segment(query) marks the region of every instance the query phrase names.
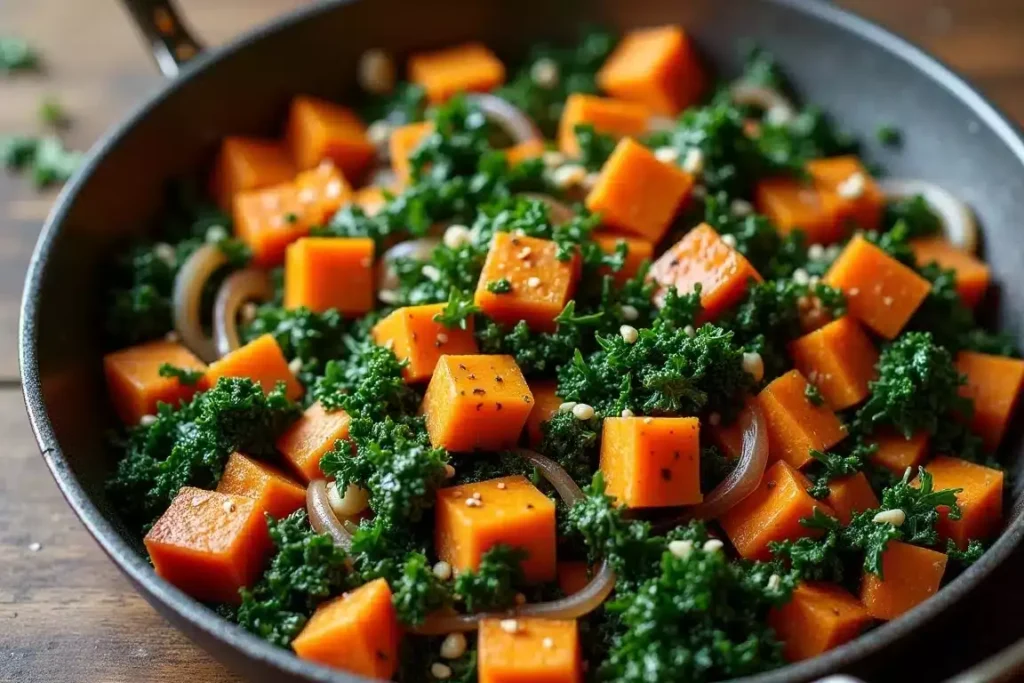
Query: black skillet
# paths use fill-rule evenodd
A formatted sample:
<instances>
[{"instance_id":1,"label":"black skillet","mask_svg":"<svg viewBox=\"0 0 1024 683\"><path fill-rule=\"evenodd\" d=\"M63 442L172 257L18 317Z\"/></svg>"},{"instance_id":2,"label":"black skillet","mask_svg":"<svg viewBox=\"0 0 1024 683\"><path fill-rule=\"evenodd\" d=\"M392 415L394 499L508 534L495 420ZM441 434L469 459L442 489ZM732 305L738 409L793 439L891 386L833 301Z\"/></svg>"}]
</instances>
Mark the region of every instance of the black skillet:
<instances>
[{"instance_id":1,"label":"black skillet","mask_svg":"<svg viewBox=\"0 0 1024 683\"><path fill-rule=\"evenodd\" d=\"M100 372L102 301L98 284L115 245L141 230L159 213L165 181L202 172L218 140L228 134L277 135L290 97L303 92L340 100L355 94L356 61L365 49L384 46L396 54L476 38L512 59L537 39L570 40L584 21L620 29L678 22L695 36L708 62L726 76L738 70L737 42L750 38L777 54L806 98L824 106L869 144L866 153L895 175L925 178L952 189L975 209L985 229L988 262L1003 289L991 302L993 319L1024 341L1024 242L1017 236L1024 212L1024 143L1015 127L968 84L924 53L877 26L816 0L375 0L327 2L296 11L223 47L194 56L200 47L161 0L125 0L167 75L177 75L94 147L83 169L62 193L43 230L27 275L20 330L20 355L26 404L42 453L64 495L94 537L153 606L224 663L255 681L354 681L358 679L306 663L234 627L154 575L136 539L112 515L102 487L114 463L104 445L104 429L112 423ZM822 657L760 676L757 681L805 680L839 670L857 669L870 656L891 653L912 632L967 595L1018 547L1024 532L1020 487L1014 487L1006 506L1008 525L1003 535L979 562L919 608ZM870 146L877 125L896 122L906 129L906 142L898 155ZM1013 475L1021 471L1020 448L1013 448L1008 467Z\"/></svg>"}]
</instances>

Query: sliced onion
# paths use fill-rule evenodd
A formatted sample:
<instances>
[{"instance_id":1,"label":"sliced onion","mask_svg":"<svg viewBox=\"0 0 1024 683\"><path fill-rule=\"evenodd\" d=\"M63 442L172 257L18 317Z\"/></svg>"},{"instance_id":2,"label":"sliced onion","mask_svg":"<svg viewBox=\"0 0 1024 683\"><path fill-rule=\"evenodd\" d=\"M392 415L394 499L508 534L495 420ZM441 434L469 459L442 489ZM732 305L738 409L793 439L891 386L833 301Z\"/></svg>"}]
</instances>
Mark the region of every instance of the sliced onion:
<instances>
[{"instance_id":1,"label":"sliced onion","mask_svg":"<svg viewBox=\"0 0 1024 683\"><path fill-rule=\"evenodd\" d=\"M205 244L194 252L183 264L175 279L173 293L173 308L174 326L184 345L205 362L212 362L218 358L217 349L213 339L205 334L200 318L203 289L209 278L220 268L227 263L227 257L216 244Z\"/></svg>"},{"instance_id":2,"label":"sliced onion","mask_svg":"<svg viewBox=\"0 0 1024 683\"><path fill-rule=\"evenodd\" d=\"M332 538L335 544L347 551L351 547L352 535L340 521L330 506L325 479L316 479L308 485L306 497L306 505L310 523L313 529L319 534L328 533Z\"/></svg>"},{"instance_id":3,"label":"sliced onion","mask_svg":"<svg viewBox=\"0 0 1024 683\"><path fill-rule=\"evenodd\" d=\"M243 304L253 301L266 301L272 299L273 291L269 276L266 271L250 268L232 274L226 278L218 291L214 306L213 321L214 339L219 356L223 356L238 348L240 344L237 326L239 309Z\"/></svg>"},{"instance_id":4,"label":"sliced onion","mask_svg":"<svg viewBox=\"0 0 1024 683\"><path fill-rule=\"evenodd\" d=\"M518 195L520 196L542 202L549 208L549 216L553 225L558 225L566 223L572 220L575 216L574 211L566 204L546 194L530 192L525 192Z\"/></svg>"},{"instance_id":5,"label":"sliced onion","mask_svg":"<svg viewBox=\"0 0 1024 683\"><path fill-rule=\"evenodd\" d=\"M491 94L466 94L466 100L479 107L486 117L503 128L509 135L515 144L519 144L533 140L543 140L543 136L528 116L521 110L502 98Z\"/></svg>"},{"instance_id":6,"label":"sliced onion","mask_svg":"<svg viewBox=\"0 0 1024 683\"><path fill-rule=\"evenodd\" d=\"M729 90L732 100L738 104L756 106L763 110L768 118L772 123L783 124L787 123L796 117L796 109L790 100L779 91L756 84L744 81L737 81L731 85Z\"/></svg>"},{"instance_id":7,"label":"sliced onion","mask_svg":"<svg viewBox=\"0 0 1024 683\"><path fill-rule=\"evenodd\" d=\"M927 181L914 179L882 179L878 184L888 198L907 198L920 195L939 218L946 238L959 248L970 253L976 252L978 244L978 228L973 212L965 203L947 190Z\"/></svg>"},{"instance_id":8,"label":"sliced onion","mask_svg":"<svg viewBox=\"0 0 1024 683\"><path fill-rule=\"evenodd\" d=\"M423 237L397 243L383 253L378 270L378 291L395 291L399 286L398 276L392 263L399 259L412 259L422 261L427 261L433 251L441 242L440 237Z\"/></svg>"},{"instance_id":9,"label":"sliced onion","mask_svg":"<svg viewBox=\"0 0 1024 683\"><path fill-rule=\"evenodd\" d=\"M567 472L553 460L534 451L526 449L516 449L514 452L537 468L548 482L552 485L566 504L570 507L585 497L580 488Z\"/></svg>"}]
</instances>

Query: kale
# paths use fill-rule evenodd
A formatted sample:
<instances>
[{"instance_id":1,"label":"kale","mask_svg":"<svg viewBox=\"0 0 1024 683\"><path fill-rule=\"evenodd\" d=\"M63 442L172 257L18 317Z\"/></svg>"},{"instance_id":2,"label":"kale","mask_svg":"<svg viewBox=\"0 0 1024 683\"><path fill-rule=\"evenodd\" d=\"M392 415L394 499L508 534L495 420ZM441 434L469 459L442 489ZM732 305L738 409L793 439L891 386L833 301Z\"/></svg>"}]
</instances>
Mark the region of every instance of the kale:
<instances>
[{"instance_id":1,"label":"kale","mask_svg":"<svg viewBox=\"0 0 1024 683\"><path fill-rule=\"evenodd\" d=\"M348 350L345 343L349 325L339 313L333 309L318 313L304 307L289 309L279 305L265 304L256 309L255 317L241 328L241 337L246 343L266 334L273 335L287 360L299 359L300 367L297 377L304 386L313 386L317 378L323 374L328 361L344 358Z\"/></svg>"},{"instance_id":2,"label":"kale","mask_svg":"<svg viewBox=\"0 0 1024 683\"><path fill-rule=\"evenodd\" d=\"M406 555L398 576L388 580L393 594L392 600L399 620L405 625L416 625L422 623L429 613L450 604L451 599L447 586L436 577L425 555L419 552L411 552ZM358 580L363 581L369 578L362 574Z\"/></svg>"},{"instance_id":3,"label":"kale","mask_svg":"<svg viewBox=\"0 0 1024 683\"><path fill-rule=\"evenodd\" d=\"M511 293L512 289L511 281L507 278L501 278L501 279L489 281L486 286L487 291L494 294L506 294Z\"/></svg>"},{"instance_id":4,"label":"kale","mask_svg":"<svg viewBox=\"0 0 1024 683\"><path fill-rule=\"evenodd\" d=\"M445 483L449 486L454 486L482 481L507 476L519 474L531 479L535 485L544 486L545 481L530 463L512 451L502 451L498 453L453 453L449 462L455 470L455 475Z\"/></svg>"},{"instance_id":5,"label":"kale","mask_svg":"<svg viewBox=\"0 0 1024 683\"><path fill-rule=\"evenodd\" d=\"M0 74L7 74L18 71L29 71L38 69L40 64L39 56L35 49L31 47L27 41L14 36L0 36Z\"/></svg>"},{"instance_id":6,"label":"kale","mask_svg":"<svg viewBox=\"0 0 1024 683\"><path fill-rule=\"evenodd\" d=\"M83 156L81 152L68 150L60 138L54 135L47 135L39 138L24 136L0 137L0 159L7 168L14 171L28 171L35 186L41 189L56 183L62 183L68 180L81 164Z\"/></svg>"},{"instance_id":7,"label":"kale","mask_svg":"<svg viewBox=\"0 0 1024 683\"><path fill-rule=\"evenodd\" d=\"M807 162L819 158L855 153L858 147L855 138L839 130L824 112L815 107L810 107L799 113L793 120L782 123L778 123L767 120L761 122L756 142L757 150L762 158L762 166L769 173L787 173L801 177L804 175Z\"/></svg>"},{"instance_id":8,"label":"kale","mask_svg":"<svg viewBox=\"0 0 1024 683\"><path fill-rule=\"evenodd\" d=\"M363 116L366 121L378 121L382 120L393 126L399 126L420 121L425 118L427 107L427 97L424 89L421 85L405 82L396 84L394 91L384 96L375 96L370 98L363 108Z\"/></svg>"},{"instance_id":9,"label":"kale","mask_svg":"<svg viewBox=\"0 0 1024 683\"><path fill-rule=\"evenodd\" d=\"M493 131L493 125L482 112L463 96L455 96L445 104L429 112L433 125L433 131L422 140L410 157L412 181L416 182L428 177L437 180L446 181L458 176L471 176L477 169L480 158L492 149L488 139Z\"/></svg>"},{"instance_id":10,"label":"kale","mask_svg":"<svg viewBox=\"0 0 1024 683\"><path fill-rule=\"evenodd\" d=\"M592 124L577 124L573 131L580 150L578 162L589 171L599 171L610 156L616 145L617 141L615 137L609 134L597 131Z\"/></svg>"},{"instance_id":11,"label":"kale","mask_svg":"<svg viewBox=\"0 0 1024 683\"><path fill-rule=\"evenodd\" d=\"M238 624L249 631L279 647L287 648L302 629L317 605L340 591L344 585L346 555L334 542L329 534L317 534L310 528L305 510L300 510L277 522L268 516L268 527L276 550L268 567L257 584L250 589L242 589L242 602L234 616Z\"/></svg>"},{"instance_id":12,"label":"kale","mask_svg":"<svg viewBox=\"0 0 1024 683\"><path fill-rule=\"evenodd\" d=\"M880 144L889 147L897 147L901 145L903 138L902 133L899 128L891 125L881 125L876 130L875 135Z\"/></svg>"},{"instance_id":13,"label":"kale","mask_svg":"<svg viewBox=\"0 0 1024 683\"><path fill-rule=\"evenodd\" d=\"M783 70L772 53L756 45L751 45L746 50L742 76L740 80L745 83L762 86L786 94L791 93L792 89L791 85Z\"/></svg>"},{"instance_id":14,"label":"kale","mask_svg":"<svg viewBox=\"0 0 1024 683\"><path fill-rule=\"evenodd\" d=\"M452 288L445 308L433 317L434 321L440 323L450 329L459 329L466 330L468 326L468 319L481 310L474 303L473 294L464 294L457 289Z\"/></svg>"},{"instance_id":15,"label":"kale","mask_svg":"<svg viewBox=\"0 0 1024 683\"><path fill-rule=\"evenodd\" d=\"M365 333L358 335L346 335L343 339L346 349L345 360L328 360L323 373L312 387L311 395L328 411L343 409L353 416L360 415L378 420L389 414L402 414L415 412L419 397L405 382L402 373L406 361L399 361L391 349L376 344Z\"/></svg>"},{"instance_id":16,"label":"kale","mask_svg":"<svg viewBox=\"0 0 1024 683\"><path fill-rule=\"evenodd\" d=\"M783 236L765 216L755 213L741 215L731 210L729 196L723 192L706 196L704 207L704 220L721 235L730 235L735 241L735 248L748 259L753 267L767 280L790 278L796 270L807 266L808 261L804 234L799 229Z\"/></svg>"},{"instance_id":17,"label":"kale","mask_svg":"<svg viewBox=\"0 0 1024 683\"><path fill-rule=\"evenodd\" d=\"M967 567L973 564L979 560L986 550L982 542L976 539L971 539L968 543L967 547L961 550L952 539L947 539L945 551L949 560L957 564L962 567Z\"/></svg>"},{"instance_id":18,"label":"kale","mask_svg":"<svg viewBox=\"0 0 1024 683\"><path fill-rule=\"evenodd\" d=\"M808 382L805 388L804 393L806 400L812 405L818 407L824 405L824 398L821 393L819 388L815 384Z\"/></svg>"},{"instance_id":19,"label":"kale","mask_svg":"<svg viewBox=\"0 0 1024 683\"><path fill-rule=\"evenodd\" d=\"M550 419L541 424L542 440L538 451L556 461L578 483L588 483L596 468L597 462L600 425L596 420L579 420L570 412L556 412Z\"/></svg>"},{"instance_id":20,"label":"kale","mask_svg":"<svg viewBox=\"0 0 1024 683\"><path fill-rule=\"evenodd\" d=\"M176 378L182 385L195 386L204 375L203 370L191 370L179 367L166 362L161 364L158 370L159 376L167 378Z\"/></svg>"},{"instance_id":21,"label":"kale","mask_svg":"<svg viewBox=\"0 0 1024 683\"><path fill-rule=\"evenodd\" d=\"M651 324L655 328L667 330L684 330L688 327L693 327L701 310L700 296L701 286L698 282L691 293L680 295L674 285L669 287L665 293L661 308L657 313Z\"/></svg>"},{"instance_id":22,"label":"kale","mask_svg":"<svg viewBox=\"0 0 1024 683\"><path fill-rule=\"evenodd\" d=\"M70 119L65 109L57 99L51 96L43 99L39 106L39 117L42 123L47 126L54 129L62 129L67 127L70 123Z\"/></svg>"},{"instance_id":23,"label":"kale","mask_svg":"<svg viewBox=\"0 0 1024 683\"><path fill-rule=\"evenodd\" d=\"M513 607L518 586L522 585L524 579L521 564L526 558L526 551L499 543L488 550L482 555L478 569L460 572L454 582L454 593L464 602L466 612L471 613L499 611Z\"/></svg>"},{"instance_id":24,"label":"kale","mask_svg":"<svg viewBox=\"0 0 1024 683\"><path fill-rule=\"evenodd\" d=\"M840 450L823 452L815 449L809 451L816 464L808 474L813 478L814 483L808 490L813 497L820 500L826 498L830 492L827 484L835 479L856 474L864 470L869 457L877 450L877 444L864 442L858 440L850 439L839 445Z\"/></svg>"},{"instance_id":25,"label":"kale","mask_svg":"<svg viewBox=\"0 0 1024 683\"><path fill-rule=\"evenodd\" d=\"M712 491L735 469L736 460L725 455L716 446L708 446L701 449L700 458L700 471L701 491Z\"/></svg>"},{"instance_id":26,"label":"kale","mask_svg":"<svg viewBox=\"0 0 1024 683\"><path fill-rule=\"evenodd\" d=\"M908 197L898 198L888 202L885 208L882 224L890 229L901 223L905 226L908 239L933 236L941 233L942 228L940 219L932 210L926 200L920 194Z\"/></svg>"}]
</instances>

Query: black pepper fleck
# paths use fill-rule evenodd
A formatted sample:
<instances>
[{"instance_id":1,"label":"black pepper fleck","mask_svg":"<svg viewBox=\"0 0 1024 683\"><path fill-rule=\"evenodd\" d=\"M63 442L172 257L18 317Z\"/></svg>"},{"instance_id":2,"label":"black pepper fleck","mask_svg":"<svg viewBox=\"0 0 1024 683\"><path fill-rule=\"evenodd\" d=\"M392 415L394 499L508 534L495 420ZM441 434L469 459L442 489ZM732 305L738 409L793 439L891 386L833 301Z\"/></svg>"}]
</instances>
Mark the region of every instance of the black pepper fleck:
<instances>
[{"instance_id":1,"label":"black pepper fleck","mask_svg":"<svg viewBox=\"0 0 1024 683\"><path fill-rule=\"evenodd\" d=\"M668 481L672 481L672 471L667 468L662 468L660 471L660 475L663 480Z\"/></svg>"},{"instance_id":2,"label":"black pepper fleck","mask_svg":"<svg viewBox=\"0 0 1024 683\"><path fill-rule=\"evenodd\" d=\"M472 393L475 395L485 395L486 393L485 389L479 388L475 388Z\"/></svg>"}]
</instances>

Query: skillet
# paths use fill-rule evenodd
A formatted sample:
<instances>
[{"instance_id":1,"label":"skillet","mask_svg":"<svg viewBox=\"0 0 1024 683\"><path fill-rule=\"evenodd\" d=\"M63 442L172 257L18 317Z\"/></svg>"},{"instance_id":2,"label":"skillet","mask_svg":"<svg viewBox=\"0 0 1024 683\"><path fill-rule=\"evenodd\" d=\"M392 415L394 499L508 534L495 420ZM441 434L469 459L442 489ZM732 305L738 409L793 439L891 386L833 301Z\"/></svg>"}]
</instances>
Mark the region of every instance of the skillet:
<instances>
[{"instance_id":1,"label":"skillet","mask_svg":"<svg viewBox=\"0 0 1024 683\"><path fill-rule=\"evenodd\" d=\"M124 0L167 75L176 76L95 146L80 173L62 192L43 229L27 274L20 328L20 356L26 405L43 457L69 503L105 551L161 614L234 670L258 681L357 681L362 679L303 662L226 622L153 574L138 539L115 519L102 485L115 463L104 448L104 430L114 423L109 408L95 397L103 395L100 281L115 245L140 232L160 213L165 182L201 172L220 138L227 134L264 135L278 131L291 95L305 93L341 100L355 93L356 62L365 49L384 46L399 58L414 50L478 38L509 60L539 39L569 41L584 20L619 30L669 23L680 23L695 37L706 61L726 76L739 70L738 42L749 39L774 52L807 100L818 103L867 143L865 154L898 176L921 177L952 189L974 208L984 229L993 279L1005 287L987 302L990 319L1024 342L1024 268L1024 242L1014 235L1024 210L1024 141L1013 125L968 84L932 58L887 31L818 0L591 0L430 0L336 0L298 10L219 49L194 56L200 48L165 0ZM820 657L750 679L761 682L803 680L850 668L894 646L973 590L1020 545L1024 530L1020 485L1008 492L1006 531L979 562L914 611ZM872 132L883 122L902 125L907 137L899 154L872 145ZM1012 481L1018 481L1022 463L1019 434L1005 460Z\"/></svg>"}]
</instances>

